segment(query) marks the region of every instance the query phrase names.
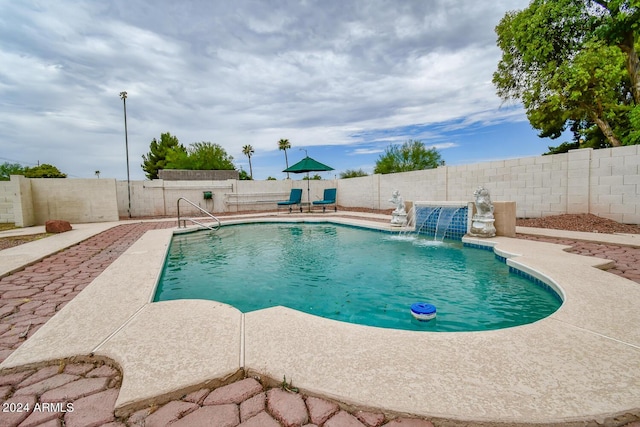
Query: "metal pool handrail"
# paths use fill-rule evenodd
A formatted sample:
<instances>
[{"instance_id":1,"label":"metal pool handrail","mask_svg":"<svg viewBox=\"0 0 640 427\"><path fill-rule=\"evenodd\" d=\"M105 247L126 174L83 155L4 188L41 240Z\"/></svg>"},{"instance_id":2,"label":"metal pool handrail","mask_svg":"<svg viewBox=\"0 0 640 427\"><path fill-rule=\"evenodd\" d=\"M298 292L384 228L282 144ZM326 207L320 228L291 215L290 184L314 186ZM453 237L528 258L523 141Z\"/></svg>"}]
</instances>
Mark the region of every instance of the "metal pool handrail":
<instances>
[{"instance_id":1,"label":"metal pool handrail","mask_svg":"<svg viewBox=\"0 0 640 427\"><path fill-rule=\"evenodd\" d=\"M213 227L200 222L194 219L190 218L186 218L182 220L184 224L184 228L186 228L186 221L188 220L196 224L214 231L218 230L221 226L220 220L216 217L193 202L183 197L180 197L177 202L178 227L181 228L180 205L180 201L183 200L197 209L211 218L217 221L217 227Z\"/></svg>"}]
</instances>

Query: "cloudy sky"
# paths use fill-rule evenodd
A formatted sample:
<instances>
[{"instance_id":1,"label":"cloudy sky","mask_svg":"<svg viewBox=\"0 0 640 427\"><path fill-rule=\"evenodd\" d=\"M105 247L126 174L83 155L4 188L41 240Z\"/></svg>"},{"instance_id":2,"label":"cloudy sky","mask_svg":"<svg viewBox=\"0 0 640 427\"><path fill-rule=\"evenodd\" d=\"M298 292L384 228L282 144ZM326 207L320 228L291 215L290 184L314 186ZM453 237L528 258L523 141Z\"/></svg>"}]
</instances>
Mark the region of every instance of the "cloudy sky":
<instances>
[{"instance_id":1,"label":"cloudy sky","mask_svg":"<svg viewBox=\"0 0 640 427\"><path fill-rule=\"evenodd\" d=\"M0 162L17 162L29 167L38 163L52 163L71 177L94 178L97 169L103 177L126 179L124 116L120 91L128 91L126 102L131 179L144 179L140 163L152 140L169 131L185 145L207 140L224 146L238 168L250 169L241 147L250 143L256 151L252 158L254 178L284 177L284 154L276 146L281 137L291 141L290 165L307 154L337 169L322 176L327 179L348 168L372 171L376 160L388 145L416 138L439 149L447 164L452 165L540 154L562 141L539 140L518 104L502 104L490 80L500 58L494 28L506 11L525 8L529 0L422 0L212 1L142 1L0 0Z\"/></svg>"}]
</instances>

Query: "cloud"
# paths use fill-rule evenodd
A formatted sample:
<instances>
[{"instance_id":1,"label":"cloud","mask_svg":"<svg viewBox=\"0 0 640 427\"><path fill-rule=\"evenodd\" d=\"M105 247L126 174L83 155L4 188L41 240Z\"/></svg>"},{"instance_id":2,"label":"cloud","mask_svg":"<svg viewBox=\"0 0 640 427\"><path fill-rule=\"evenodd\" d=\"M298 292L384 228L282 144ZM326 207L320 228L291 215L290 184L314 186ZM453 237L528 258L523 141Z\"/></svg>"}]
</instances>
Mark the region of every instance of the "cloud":
<instances>
[{"instance_id":1,"label":"cloud","mask_svg":"<svg viewBox=\"0 0 640 427\"><path fill-rule=\"evenodd\" d=\"M376 154L384 152L384 149L376 148L356 148L349 152L350 155L361 155Z\"/></svg>"},{"instance_id":2,"label":"cloud","mask_svg":"<svg viewBox=\"0 0 640 427\"><path fill-rule=\"evenodd\" d=\"M499 57L493 28L508 9L526 7L527 0L476 2L467 0L391 3L382 1L348 2L333 0L298 2L294 1L178 2L163 0L152 2L111 1L101 2L60 0L55 2L1 2L0 13L0 136L8 158L41 159L82 175L100 168L104 176L122 174L123 104L118 95L120 91L128 91L127 114L132 166L137 166L151 139L168 130L183 142L210 141L219 143L238 159L243 145L251 143L257 151L275 151L279 138L287 138L297 147L324 146L348 146L350 154L377 153L378 147L356 147L363 143L384 145L405 140L437 138L430 126L445 123L454 126L522 120L521 109L501 108L490 79Z\"/></svg>"},{"instance_id":3,"label":"cloud","mask_svg":"<svg viewBox=\"0 0 640 427\"><path fill-rule=\"evenodd\" d=\"M460 145L459 144L451 142L447 142L445 143L440 143L428 145L427 144L426 148L434 148L437 150L443 150L451 148L457 147Z\"/></svg>"}]
</instances>

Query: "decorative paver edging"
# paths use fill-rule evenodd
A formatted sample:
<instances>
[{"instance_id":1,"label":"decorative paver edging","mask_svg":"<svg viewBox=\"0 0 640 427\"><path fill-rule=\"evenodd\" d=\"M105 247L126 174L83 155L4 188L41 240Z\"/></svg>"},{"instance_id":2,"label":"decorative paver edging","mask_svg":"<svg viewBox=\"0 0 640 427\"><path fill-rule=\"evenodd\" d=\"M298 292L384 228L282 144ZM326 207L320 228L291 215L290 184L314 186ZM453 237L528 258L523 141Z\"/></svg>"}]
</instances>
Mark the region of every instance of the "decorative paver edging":
<instances>
[{"instance_id":1,"label":"decorative paver edging","mask_svg":"<svg viewBox=\"0 0 640 427\"><path fill-rule=\"evenodd\" d=\"M564 238L545 237L519 234L519 238L552 243L570 246L569 252L577 254L602 258L611 260L615 263L609 268L606 271L636 282L640 284L640 247L636 247L621 245L606 244L602 243L581 241Z\"/></svg>"},{"instance_id":2,"label":"decorative paver edging","mask_svg":"<svg viewBox=\"0 0 640 427\"><path fill-rule=\"evenodd\" d=\"M175 222L157 222L120 225L105 232L89 237L81 243L49 256L40 261L12 274L0 278L0 361L4 360L29 337L33 336L36 331L99 275L148 230L159 228L167 228L175 226ZM20 250L25 251L28 245L23 245ZM45 242L37 242L40 246Z\"/></svg>"},{"instance_id":3,"label":"decorative paver edging","mask_svg":"<svg viewBox=\"0 0 640 427\"><path fill-rule=\"evenodd\" d=\"M61 362L57 364L7 373L0 373L0 396L2 403L2 413L0 417L0 426L33 426L46 425L59 426L62 421L66 427L75 426L104 425L115 421L113 409L121 381L121 374L117 369L101 363L69 363Z\"/></svg>"},{"instance_id":4,"label":"decorative paver edging","mask_svg":"<svg viewBox=\"0 0 640 427\"><path fill-rule=\"evenodd\" d=\"M627 310L640 296L626 281L593 268L594 258L571 257L574 267L566 268L567 259L558 259L558 246L538 243L534 252L507 260L537 277L548 275L554 277L566 292L567 300L561 309L550 318L524 327L478 334L404 334L400 331L378 331L372 336L372 328L319 319L280 307L237 317L230 307L215 303L197 302L204 309L215 313L214 322L221 314L243 331L244 343L239 362L236 351L234 368L246 367L275 379L293 372L298 386L314 395L336 397L351 404L389 408L393 411L415 413L451 420L489 422L494 407L503 411L502 423L538 422L543 416L551 424L582 425L588 417L612 426L638 418L637 377L629 368L638 362L638 338L628 325L638 321ZM36 338L52 338L62 346L46 356L50 360L91 353L101 357L110 357L124 368L124 381L120 396L132 388L126 382L142 372L137 360L124 357L115 344L134 344L141 331L151 336L137 350L147 350L151 343L163 345L159 331L138 329L145 319L157 319L175 311L183 316L193 311L194 305L170 303L148 304L151 291L137 287L155 281L156 273L144 272L143 258L165 253L157 232L137 242L92 284L93 298L80 298L84 292L72 301L75 307L59 320L57 325L78 325L88 312L77 309L98 297L108 305L110 299L99 289L107 284L117 287L124 283L135 290L134 300L143 299L143 305L133 304L128 308L107 307L109 314L120 320L96 333L85 334L79 345L75 337L57 331L52 319L36 334ZM607 405L607 416L578 414L583 416L559 418L555 414L565 406L574 407L585 399L580 388L567 396L566 379L591 377L600 390L607 390L608 384L630 384L612 399L596 394L593 405ZM583 314L580 298L574 299L576 290L600 295L603 288L613 286L626 295L627 300L615 301L619 312L608 312L620 318L616 326L608 323L611 319L588 318L579 325L574 319ZM17 367L43 359L41 343L30 338L1 367ZM514 387L530 387L531 374L546 368L546 381L552 380L556 388L543 388L540 395L534 388L525 395L513 394ZM509 398L526 402L533 397L536 406L530 419L509 415ZM496 241L503 254L521 254L532 244L499 237ZM428 358L423 357L413 370L402 367L411 357L401 347L403 341L412 343L414 351L424 347ZM438 394L438 384L459 378L461 373L465 373L458 396ZM426 409L433 403L436 408L439 402L452 404L451 414ZM479 378L484 401L473 402L474 383ZM406 379L417 376L423 378L420 387L416 387ZM180 368L161 364L163 375ZM468 416L464 403L471 403L476 413ZM556 366L554 353L563 353L562 364ZM103 311L92 315L106 321ZM500 365L500 370L493 372L491 366ZM201 373L200 379L215 378ZM349 349L346 353L335 350L340 348ZM626 411L627 417L615 418ZM381 394L380 383L386 388Z\"/></svg>"},{"instance_id":5,"label":"decorative paver edging","mask_svg":"<svg viewBox=\"0 0 640 427\"><path fill-rule=\"evenodd\" d=\"M360 427L400 426L433 427L431 422L415 418L399 417L390 418L379 412L356 410L346 410L336 402L299 393L279 387L271 387L260 382L260 378L244 378L230 384L217 387L203 387L160 405L154 404L126 416L116 417L113 410L122 380L121 372L103 361L85 359L85 361L61 362L52 365L0 374L0 399L3 410L0 419L0 426L19 426L23 427L49 425L53 426L84 427L94 425L123 426L181 426L190 427L202 425L273 427L297 425L335 427L349 426Z\"/></svg>"}]
</instances>

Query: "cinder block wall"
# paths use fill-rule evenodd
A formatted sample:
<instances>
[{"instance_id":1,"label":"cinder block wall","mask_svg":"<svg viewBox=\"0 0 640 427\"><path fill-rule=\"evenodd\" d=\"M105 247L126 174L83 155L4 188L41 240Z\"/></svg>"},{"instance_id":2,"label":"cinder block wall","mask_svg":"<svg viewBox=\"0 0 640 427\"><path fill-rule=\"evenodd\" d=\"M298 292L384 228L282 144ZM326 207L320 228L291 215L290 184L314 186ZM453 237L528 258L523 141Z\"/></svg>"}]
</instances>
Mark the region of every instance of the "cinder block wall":
<instances>
[{"instance_id":1,"label":"cinder block wall","mask_svg":"<svg viewBox=\"0 0 640 427\"><path fill-rule=\"evenodd\" d=\"M337 187L338 204L344 207L361 207L373 209L390 209L394 206L389 201L394 190L399 189L405 201L474 201L473 191L481 185L490 190L492 200L499 202L516 201L516 215L521 218L546 216L568 213L591 213L625 223L640 224L640 145L597 150L588 149L574 150L563 154L503 160L464 165L445 166L429 170L335 180L310 181L311 201L320 199L325 188ZM304 188L303 201L307 200L306 181L292 179L276 181L156 181L132 182L132 212L134 216L175 215L175 204L178 197L187 197L211 212L228 212L273 209L276 201L286 199L291 188ZM121 217L126 215L126 183L118 182L118 204ZM213 199L209 201L203 199L202 191L213 191Z\"/></svg>"},{"instance_id":2,"label":"cinder block wall","mask_svg":"<svg viewBox=\"0 0 640 427\"><path fill-rule=\"evenodd\" d=\"M339 205L349 207L364 207L370 209L382 209L391 208L393 205L385 206L381 206L380 199L380 179L381 175L372 175L368 176L337 180L337 201ZM392 196L389 193L389 198Z\"/></svg>"},{"instance_id":3,"label":"cinder block wall","mask_svg":"<svg viewBox=\"0 0 640 427\"><path fill-rule=\"evenodd\" d=\"M567 213L567 175L568 153L551 156L541 156L448 167L448 200L473 200L473 192L480 184L490 190L492 200L499 201L516 201L517 217L539 217Z\"/></svg>"},{"instance_id":4,"label":"cinder block wall","mask_svg":"<svg viewBox=\"0 0 640 427\"><path fill-rule=\"evenodd\" d=\"M612 219L620 222L640 224L640 145L619 147L613 149L589 150L591 166L587 177L583 176L589 183L588 199L589 211L594 214Z\"/></svg>"},{"instance_id":5,"label":"cinder block wall","mask_svg":"<svg viewBox=\"0 0 640 427\"><path fill-rule=\"evenodd\" d=\"M118 212L115 179L77 179L55 178L39 178L37 179L30 179L32 203L35 224L43 224L48 220L58 219L76 223L118 221Z\"/></svg>"},{"instance_id":6,"label":"cinder block wall","mask_svg":"<svg viewBox=\"0 0 640 427\"><path fill-rule=\"evenodd\" d=\"M239 172L236 170L176 170L167 169L158 171L159 178L162 180L181 181L205 181L218 180L239 179Z\"/></svg>"},{"instance_id":7,"label":"cinder block wall","mask_svg":"<svg viewBox=\"0 0 640 427\"><path fill-rule=\"evenodd\" d=\"M294 175L296 179L272 181L241 181L237 180L213 181L134 181L130 183L132 217L161 216L177 216L176 201L184 196L210 212L231 212L276 209L276 201L288 199L291 188L303 188L303 201L321 199L325 188L337 188L338 204L344 207L361 207L373 209L392 209L393 205L389 201L394 190L399 189L405 201L473 201L473 192L480 184L490 190L492 200L499 202L516 201L516 217L537 217L567 213L591 213L625 223L640 224L640 145L597 150L585 149L550 156L540 156L454 166L445 166L430 170L336 180L310 181L307 194L307 182ZM19 225L41 224L48 219L64 219L74 222L108 221L129 216L127 182L104 179L27 179L23 177L12 177L10 183L0 183L0 221L9 222L13 202L13 220ZM196 210L184 204L184 215L198 214ZM212 199L204 199L204 191L212 192Z\"/></svg>"},{"instance_id":8,"label":"cinder block wall","mask_svg":"<svg viewBox=\"0 0 640 427\"><path fill-rule=\"evenodd\" d=\"M480 184L489 190L493 201L515 201L517 218L538 217L570 213L590 213L625 223L640 224L640 145L596 150L588 149L573 150L563 154L512 159L456 166L446 166L430 170L338 180L339 203L346 207L357 206L379 209L389 208L388 200L394 188L399 190L406 201L472 201L474 191Z\"/></svg>"},{"instance_id":9,"label":"cinder block wall","mask_svg":"<svg viewBox=\"0 0 640 427\"><path fill-rule=\"evenodd\" d=\"M13 208L15 225L19 227L24 227L36 225L31 186L31 180L20 175L12 175L10 179L13 186Z\"/></svg>"},{"instance_id":10,"label":"cinder block wall","mask_svg":"<svg viewBox=\"0 0 640 427\"><path fill-rule=\"evenodd\" d=\"M15 223L14 216L13 204L14 192L14 184L10 181L0 181L0 223Z\"/></svg>"},{"instance_id":11,"label":"cinder block wall","mask_svg":"<svg viewBox=\"0 0 640 427\"><path fill-rule=\"evenodd\" d=\"M230 180L220 181L166 181L162 180L144 181L134 181L130 182L131 200L131 213L132 217L151 216L177 216L177 202L180 197L185 198L209 212L216 213L269 210L275 209L278 201L288 200L292 188L298 188L303 189L302 202L321 200L325 188L335 188L337 184L335 180L311 180L307 189L307 181L290 179L275 181ZM128 217L129 199L126 181L117 181L118 212L121 217ZM201 216L197 209L185 202L181 202L180 209L181 215L196 215ZM205 199L204 192L211 192L211 199Z\"/></svg>"}]
</instances>

